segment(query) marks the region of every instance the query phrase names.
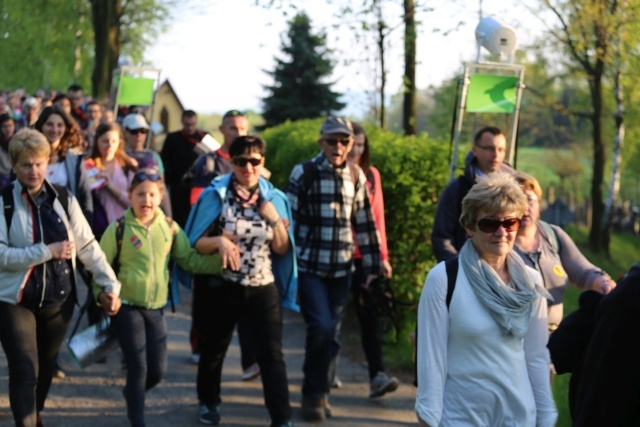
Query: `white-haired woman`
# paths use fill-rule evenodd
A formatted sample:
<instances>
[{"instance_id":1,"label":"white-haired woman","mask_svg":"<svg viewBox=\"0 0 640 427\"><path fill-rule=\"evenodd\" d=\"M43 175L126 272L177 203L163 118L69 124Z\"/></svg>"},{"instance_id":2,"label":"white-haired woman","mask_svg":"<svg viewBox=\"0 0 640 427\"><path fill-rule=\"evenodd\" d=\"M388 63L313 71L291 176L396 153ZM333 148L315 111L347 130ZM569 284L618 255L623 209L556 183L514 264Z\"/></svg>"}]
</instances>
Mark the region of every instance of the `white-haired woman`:
<instances>
[{"instance_id":1,"label":"white-haired woman","mask_svg":"<svg viewBox=\"0 0 640 427\"><path fill-rule=\"evenodd\" d=\"M513 178L503 173L492 173L475 184L463 200L460 220L470 237L461 250L458 258L448 263L458 263L457 273L450 287L447 275L452 269L442 262L428 273L421 297L418 314L418 349L417 369L418 389L415 406L421 426L554 426L557 416L548 378L549 355L545 346L547 339L547 291L543 288L539 273L525 265L519 255L512 250L522 215L526 208L526 198Z\"/></svg>"}]
</instances>

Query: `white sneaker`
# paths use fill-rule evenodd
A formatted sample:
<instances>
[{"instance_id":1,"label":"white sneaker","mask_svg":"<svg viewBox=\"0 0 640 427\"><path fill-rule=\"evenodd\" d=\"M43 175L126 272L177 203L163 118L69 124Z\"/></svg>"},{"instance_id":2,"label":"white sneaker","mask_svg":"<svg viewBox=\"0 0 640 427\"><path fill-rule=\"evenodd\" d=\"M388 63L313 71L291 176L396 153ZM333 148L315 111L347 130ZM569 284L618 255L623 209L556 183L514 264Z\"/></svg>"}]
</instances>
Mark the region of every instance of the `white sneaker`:
<instances>
[{"instance_id":1,"label":"white sneaker","mask_svg":"<svg viewBox=\"0 0 640 427\"><path fill-rule=\"evenodd\" d=\"M254 363L245 370L242 375L242 381L250 381L256 378L261 375L260 366L256 363Z\"/></svg>"},{"instance_id":2,"label":"white sneaker","mask_svg":"<svg viewBox=\"0 0 640 427\"><path fill-rule=\"evenodd\" d=\"M193 353L190 358L190 360L191 364L196 365L198 365L200 358L200 354L198 353Z\"/></svg>"},{"instance_id":3,"label":"white sneaker","mask_svg":"<svg viewBox=\"0 0 640 427\"><path fill-rule=\"evenodd\" d=\"M388 376L383 372L378 372L374 379L370 382L370 393L369 397L372 398L380 397L387 393L393 392L398 388L399 382L397 378Z\"/></svg>"}]
</instances>

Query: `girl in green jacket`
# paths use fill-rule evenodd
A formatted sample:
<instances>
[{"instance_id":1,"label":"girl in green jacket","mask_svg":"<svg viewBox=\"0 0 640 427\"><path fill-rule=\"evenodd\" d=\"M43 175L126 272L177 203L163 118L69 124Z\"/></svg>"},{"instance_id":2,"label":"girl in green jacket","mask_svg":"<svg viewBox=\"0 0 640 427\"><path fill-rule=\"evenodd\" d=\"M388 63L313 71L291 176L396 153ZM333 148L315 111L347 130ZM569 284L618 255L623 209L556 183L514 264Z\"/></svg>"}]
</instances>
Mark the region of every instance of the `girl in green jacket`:
<instances>
[{"instance_id":1,"label":"girl in green jacket","mask_svg":"<svg viewBox=\"0 0 640 427\"><path fill-rule=\"evenodd\" d=\"M177 224L166 217L158 207L162 198L164 187L159 174L154 169L143 169L134 175L129 192L129 197L132 207L125 212L124 217L110 224L101 239L100 244L108 260L113 266L122 285L120 296L122 303L120 310L112 318L112 324L123 353L127 368L127 380L123 393L127 406L127 415L132 427L144 426L144 406L145 392L159 383L167 370L167 331L163 311L168 299L169 279L168 264L170 257L185 270L201 274L221 274L220 255L200 255L190 245L187 237ZM99 302L108 303L107 295L99 291L103 288L93 288Z\"/></svg>"}]
</instances>

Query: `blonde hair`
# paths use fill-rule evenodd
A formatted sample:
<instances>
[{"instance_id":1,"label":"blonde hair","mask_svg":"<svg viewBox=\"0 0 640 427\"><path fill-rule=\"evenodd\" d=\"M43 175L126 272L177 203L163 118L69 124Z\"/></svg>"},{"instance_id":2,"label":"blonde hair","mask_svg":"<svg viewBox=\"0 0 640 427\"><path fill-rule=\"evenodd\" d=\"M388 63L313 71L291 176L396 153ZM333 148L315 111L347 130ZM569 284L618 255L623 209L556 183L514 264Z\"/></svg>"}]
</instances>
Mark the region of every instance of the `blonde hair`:
<instances>
[{"instance_id":1,"label":"blonde hair","mask_svg":"<svg viewBox=\"0 0 640 427\"><path fill-rule=\"evenodd\" d=\"M8 151L12 165L16 165L22 154L26 152L36 156L40 156L48 159L50 154L51 148L49 143L44 135L35 130L27 128L23 128L14 135L10 141Z\"/></svg>"},{"instance_id":2,"label":"blonde hair","mask_svg":"<svg viewBox=\"0 0 640 427\"><path fill-rule=\"evenodd\" d=\"M513 175L518 184L519 184L523 191L532 191L538 198L540 201L542 198L542 190L540 185L536 178L523 172L515 171Z\"/></svg>"},{"instance_id":3,"label":"blonde hair","mask_svg":"<svg viewBox=\"0 0 640 427\"><path fill-rule=\"evenodd\" d=\"M482 213L487 214L496 214L501 213L514 212L518 218L521 218L527 207L527 199L517 182L511 175L503 172L496 172L488 174L486 177L478 177L477 182L471 189L462 201L462 213L460 217L460 222L464 227L475 230L479 215Z\"/></svg>"}]
</instances>

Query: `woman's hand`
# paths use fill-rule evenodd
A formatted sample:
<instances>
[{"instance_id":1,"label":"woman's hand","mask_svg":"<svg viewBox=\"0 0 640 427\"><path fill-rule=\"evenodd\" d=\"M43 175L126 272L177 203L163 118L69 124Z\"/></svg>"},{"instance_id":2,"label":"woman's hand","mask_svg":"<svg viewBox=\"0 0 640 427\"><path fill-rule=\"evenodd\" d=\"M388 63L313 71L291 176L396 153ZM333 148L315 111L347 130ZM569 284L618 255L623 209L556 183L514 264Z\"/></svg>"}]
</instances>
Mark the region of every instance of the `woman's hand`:
<instances>
[{"instance_id":1,"label":"woman's hand","mask_svg":"<svg viewBox=\"0 0 640 427\"><path fill-rule=\"evenodd\" d=\"M107 315L112 316L118 313L122 303L120 297L114 293L110 292L109 293L105 292L101 292L99 295L99 301L105 311Z\"/></svg>"},{"instance_id":2,"label":"woman's hand","mask_svg":"<svg viewBox=\"0 0 640 427\"><path fill-rule=\"evenodd\" d=\"M592 289L605 295L609 293L616 287L616 283L608 276L602 275L594 281L593 286L592 284Z\"/></svg>"},{"instance_id":3,"label":"woman's hand","mask_svg":"<svg viewBox=\"0 0 640 427\"><path fill-rule=\"evenodd\" d=\"M52 243L47 246L50 251L52 255L52 259L71 259L72 253L75 246L73 242L65 240L60 242Z\"/></svg>"},{"instance_id":4,"label":"woman's hand","mask_svg":"<svg viewBox=\"0 0 640 427\"><path fill-rule=\"evenodd\" d=\"M216 239L218 239L218 250L221 256L222 260L222 268L228 268L234 271L239 270L240 264L240 254L242 253L242 249L231 240L224 236L217 236Z\"/></svg>"},{"instance_id":5,"label":"woman's hand","mask_svg":"<svg viewBox=\"0 0 640 427\"><path fill-rule=\"evenodd\" d=\"M392 276L392 268L388 260L382 260L381 267L381 272L382 276L386 279L390 279Z\"/></svg>"},{"instance_id":6,"label":"woman's hand","mask_svg":"<svg viewBox=\"0 0 640 427\"><path fill-rule=\"evenodd\" d=\"M273 224L280 220L280 216L274 206L270 201L264 201L260 204L259 213L262 218L266 220L269 224Z\"/></svg>"}]
</instances>

